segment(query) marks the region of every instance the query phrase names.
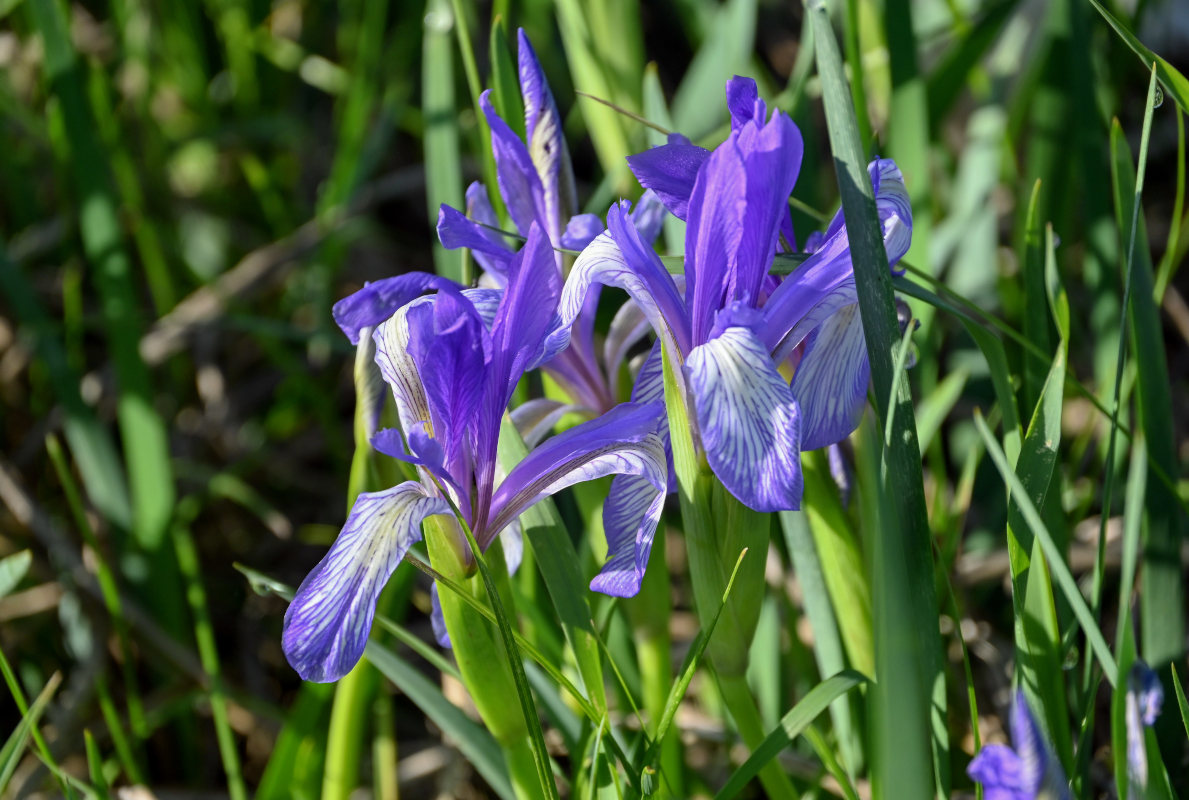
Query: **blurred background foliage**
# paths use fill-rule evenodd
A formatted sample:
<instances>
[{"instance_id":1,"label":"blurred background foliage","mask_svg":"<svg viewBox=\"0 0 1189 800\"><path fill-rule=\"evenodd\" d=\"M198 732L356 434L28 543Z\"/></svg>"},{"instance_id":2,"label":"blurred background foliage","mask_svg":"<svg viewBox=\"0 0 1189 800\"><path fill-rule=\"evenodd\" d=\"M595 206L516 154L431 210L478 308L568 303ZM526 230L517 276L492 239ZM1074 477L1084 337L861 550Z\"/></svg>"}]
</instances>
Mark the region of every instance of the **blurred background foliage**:
<instances>
[{"instance_id":1,"label":"blurred background foliage","mask_svg":"<svg viewBox=\"0 0 1189 800\"><path fill-rule=\"evenodd\" d=\"M0 704L0 731L17 730L26 705L45 692L39 735L0 765L12 796L79 791L141 782L161 796L304 797L318 795L332 690L302 685L281 656L279 634L285 603L236 572L237 562L294 586L330 543L343 519L352 449L351 350L329 317L330 304L367 281L415 268L462 275L462 257L434 246L438 203L461 206L465 183L494 174L475 95L492 85L502 109L519 101L506 87L516 26L531 35L564 117L585 207L598 213L633 187L622 157L659 141L656 132L575 92L586 92L710 145L726 134L723 82L734 73L755 76L765 97L795 117L807 140L797 199L828 214L838 203L810 40L801 4L766 0L496 0L492 3L277 0L0 1L0 557L0 645L9 692ZM1077 0L842 0L829 5L843 42L865 150L897 158L913 197L916 232L908 263L1016 332L1045 358L1003 337L1024 423L1030 419L1059 337L1046 308L1056 278L1068 293L1070 374L1086 391L1066 390L1055 499L1042 508L1077 577L1091 580L1100 530L1106 534L1106 587L1117 582L1127 448L1108 453L1109 424L1092 401L1109 406L1116 377L1123 261L1112 179L1110 129L1137 151L1147 83L1145 64L1091 4ZM957 319L917 302L919 362L911 374L921 425L937 570L951 663L955 786L968 786L960 767L1006 703L1013 625L1003 490L970 416L996 404L995 372ZM1169 480L1147 485L1183 530L1189 438L1189 283L1179 269L1185 254L1183 97L1165 97L1152 119L1138 258L1150 259L1155 284L1148 329L1165 349L1163 437L1147 443ZM490 786L457 752L458 735L402 688L376 682L373 717L360 733L361 782L385 797L391 780L408 796L486 796ZM763 629L784 645L764 654L764 708L772 722L819 679L800 583L778 569ZM1189 7L1177 0L1106 4L1129 30L1184 71L1189 50ZM721 785L722 718L710 692L681 719L691 767L709 787ZM405 570L390 614L429 641L427 583ZM695 627L678 536L670 544L677 654ZM1053 225L1056 272L1026 268L1028 213L1037 179L1034 219ZM1143 645L1148 659L1165 663L1184 654L1184 613L1151 603L1174 627ZM393 644L450 702L465 705L458 684ZM628 623L621 619L609 644L634 682ZM1087 764L1110 735L1105 724L1082 751L1090 787L1104 782ZM1144 371L1132 360L1121 378L1125 412ZM809 784L819 771L807 747L792 766ZM972 727L961 685L987 700ZM1070 646L1059 654L1074 677L1082 655ZM835 608L847 637L858 608ZM666 232L668 252L681 251L679 228ZM820 223L798 210L799 236ZM863 660L859 641L847 643L848 664ZM962 673L961 642L970 650L971 677ZM1104 629L1113 630L1115 605L1104 604Z\"/></svg>"}]
</instances>

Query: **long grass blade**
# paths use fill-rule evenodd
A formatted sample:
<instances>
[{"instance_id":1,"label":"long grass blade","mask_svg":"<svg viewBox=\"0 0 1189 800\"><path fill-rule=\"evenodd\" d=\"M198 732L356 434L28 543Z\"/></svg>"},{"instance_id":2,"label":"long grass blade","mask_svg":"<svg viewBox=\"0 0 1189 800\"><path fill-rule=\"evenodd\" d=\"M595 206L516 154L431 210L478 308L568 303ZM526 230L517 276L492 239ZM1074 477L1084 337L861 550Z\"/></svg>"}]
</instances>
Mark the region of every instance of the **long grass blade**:
<instances>
[{"instance_id":1,"label":"long grass blade","mask_svg":"<svg viewBox=\"0 0 1189 800\"><path fill-rule=\"evenodd\" d=\"M1118 676L1115 662L1108 645L1060 552L1044 524L1036 508L981 414L976 411L974 419L976 428L983 440L987 450L1013 496L1019 504L1020 511L1032 533L1040 543L1049 567L1084 632L1108 682L1113 686L1117 685Z\"/></svg>"},{"instance_id":2,"label":"long grass blade","mask_svg":"<svg viewBox=\"0 0 1189 800\"><path fill-rule=\"evenodd\" d=\"M729 780L715 796L715 800L728 800L738 794L742 789L758 772L762 765L772 760L798 737L831 703L868 679L860 673L846 669L817 685L788 712L782 717L780 725L768 735L760 747L756 749L744 764L734 772Z\"/></svg>"},{"instance_id":3,"label":"long grass blade","mask_svg":"<svg viewBox=\"0 0 1189 800\"><path fill-rule=\"evenodd\" d=\"M939 615L934 586L931 548L914 414L907 383L899 383L900 392L891 394L898 381L893 362L900 339L887 260L879 229L871 181L836 42L823 2L806 4L814 31L818 71L821 78L828 130L853 260L859 305L870 364L876 409L881 424L895 418L888 446L882 456L878 491L888 513L882 514L873 607L875 611L878 728L875 734L877 779L885 790L922 797L934 791L937 766L948 758L941 729L933 724L935 712L944 720L944 694L936 694L944 684L937 624Z\"/></svg>"}]
</instances>

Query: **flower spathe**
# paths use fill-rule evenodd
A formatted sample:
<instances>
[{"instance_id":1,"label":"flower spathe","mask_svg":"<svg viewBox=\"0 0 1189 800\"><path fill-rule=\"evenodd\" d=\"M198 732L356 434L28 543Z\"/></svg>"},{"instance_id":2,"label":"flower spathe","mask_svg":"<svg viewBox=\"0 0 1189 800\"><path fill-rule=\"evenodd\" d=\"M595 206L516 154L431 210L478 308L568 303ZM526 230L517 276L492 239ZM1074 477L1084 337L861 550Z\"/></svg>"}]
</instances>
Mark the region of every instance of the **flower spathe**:
<instances>
[{"instance_id":1,"label":"flower spathe","mask_svg":"<svg viewBox=\"0 0 1189 800\"><path fill-rule=\"evenodd\" d=\"M634 543L628 562L616 551L599 578L609 585L638 582L637 565L642 547L645 564L666 491L666 460L659 432L664 417L659 403L625 403L593 421L544 441L497 484L496 455L500 423L519 377L551 355L546 339L553 326L561 281L547 239L534 223L523 249L509 261L506 289L459 291L447 282L431 285L438 293L414 298L382 322L368 316L377 307L375 283L336 317L346 330L360 323L375 327L376 362L395 399L401 430L382 430L371 440L376 450L417 465L420 479L358 497L337 540L301 585L285 616L283 648L293 668L305 679L324 683L342 677L361 657L373 621L377 596L407 550L422 537L421 522L430 515L459 513L483 549L535 502L575 483L610 475L629 475L652 488L613 508L607 536ZM387 284L386 292L413 291L425 281L411 278L408 285Z\"/></svg>"}]
</instances>

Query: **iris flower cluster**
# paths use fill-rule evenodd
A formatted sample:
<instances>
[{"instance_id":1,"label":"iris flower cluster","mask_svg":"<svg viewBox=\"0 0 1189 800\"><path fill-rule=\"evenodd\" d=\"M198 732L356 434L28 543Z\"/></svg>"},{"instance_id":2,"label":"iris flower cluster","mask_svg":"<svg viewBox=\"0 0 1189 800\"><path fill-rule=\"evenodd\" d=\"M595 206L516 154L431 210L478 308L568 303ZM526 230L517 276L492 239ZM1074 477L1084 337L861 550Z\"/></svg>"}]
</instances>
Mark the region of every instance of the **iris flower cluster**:
<instances>
[{"instance_id":1,"label":"iris flower cluster","mask_svg":"<svg viewBox=\"0 0 1189 800\"><path fill-rule=\"evenodd\" d=\"M374 342L374 359L394 399L401 428L375 432L374 449L415 466L419 478L358 497L337 540L300 587L285 617L284 650L294 668L309 681L334 681L349 671L363 653L380 591L432 515L450 515L469 527L484 550L532 504L578 482L614 475L602 512L609 559L590 586L608 595L633 596L639 589L666 494L672 483L662 372L662 347L668 350L699 449L720 481L741 503L762 512L799 508L802 491L800 452L837 443L855 429L865 404L869 373L845 226L840 211L823 233L809 238L802 263L784 279L771 274L776 253L797 253L788 203L803 159L802 135L786 114L768 111L752 80L736 77L726 84L732 129L726 141L709 151L675 134L668 143L628 159L646 192L634 209L624 200L611 206L604 222L592 214L577 214L573 175L556 106L528 39L520 32L519 68L527 141L521 141L484 96L479 101L491 127L500 195L522 243L517 251L508 243L483 185L471 184L465 212L442 206L437 229L444 246L469 248L485 271L478 288L467 288L428 273L410 273L370 284L334 306L334 317L353 344ZM537 367L553 374L573 402L532 401L510 412L533 429L530 454L500 480L495 459L500 426L521 376ZM880 158L869 166L890 264L908 250L912 215L896 164ZM686 221L685 276L670 275L651 246L665 209ZM631 297L615 317L601 352L596 346L595 311L601 285L621 288ZM634 380L630 402L619 403L615 380L627 355L651 328L657 338ZM590 421L537 443L563 410L583 409ZM582 250L572 265L561 250Z\"/></svg>"}]
</instances>

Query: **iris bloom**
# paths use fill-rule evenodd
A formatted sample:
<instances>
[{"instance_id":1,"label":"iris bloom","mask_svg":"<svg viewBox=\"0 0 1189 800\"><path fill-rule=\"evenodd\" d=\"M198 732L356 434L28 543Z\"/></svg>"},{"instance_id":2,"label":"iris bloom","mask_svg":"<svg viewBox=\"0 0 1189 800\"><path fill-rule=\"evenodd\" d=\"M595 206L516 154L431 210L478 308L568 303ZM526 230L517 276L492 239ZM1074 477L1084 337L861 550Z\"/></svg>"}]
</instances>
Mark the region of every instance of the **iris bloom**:
<instances>
[{"instance_id":1,"label":"iris bloom","mask_svg":"<svg viewBox=\"0 0 1189 800\"><path fill-rule=\"evenodd\" d=\"M1136 660L1128 674L1125 701L1125 728L1126 734L1128 775L1132 796L1136 796L1136 790L1142 790L1147 787L1149 774L1144 729L1153 726L1160 712L1164 697L1163 689L1158 676L1144 661Z\"/></svg>"},{"instance_id":2,"label":"iris bloom","mask_svg":"<svg viewBox=\"0 0 1189 800\"><path fill-rule=\"evenodd\" d=\"M1057 760L1045 741L1021 691L1018 691L1010 712L1012 747L999 744L986 744L971 762L967 770L970 777L983 785L985 800L1064 800L1070 797L1065 777Z\"/></svg>"},{"instance_id":3,"label":"iris bloom","mask_svg":"<svg viewBox=\"0 0 1189 800\"><path fill-rule=\"evenodd\" d=\"M372 439L375 449L418 466L419 478L378 492L360 494L333 546L302 583L284 618L283 648L292 666L304 679L328 683L345 675L364 651L380 591L409 548L421 538L421 521L430 515L459 513L482 549L534 503L575 483L614 474L632 475L653 488L605 506L604 521L617 539L649 544L661 512L666 484L665 457L658 431L664 416L660 404L622 404L603 416L541 443L497 485L496 456L500 423L512 392L523 373L551 355L546 343L561 287L548 238L533 224L523 250L508 262L506 290L460 290L430 275L374 284L336 307L336 319L356 339L373 325L377 364L394 397L403 432L382 430ZM389 304L435 287L438 293L408 301L393 314Z\"/></svg>"},{"instance_id":4,"label":"iris bloom","mask_svg":"<svg viewBox=\"0 0 1189 800\"><path fill-rule=\"evenodd\" d=\"M732 494L749 507L762 512L799 508L802 489L799 455L802 447L819 447L845 437L857 425L869 378L846 235L840 216L827 230L819 248L784 282L769 275L777 248L792 249L788 202L802 159L803 143L796 125L778 110L770 118L752 80L735 78L726 85L733 130L727 140L711 153L679 140L629 159L642 184L654 190L670 210L687 221L684 295L619 205L608 211L608 231L595 239L577 259L562 294L562 325L577 317L592 283L622 287L638 304L677 363L684 363L683 378L699 444L715 474ZM911 221L900 174L891 161L876 161L871 169L889 256L893 263L907 250ZM633 399L650 399L660 394L659 348L655 350L639 376ZM795 357L801 356L791 383L781 372ZM635 481L621 477L611 491L628 491Z\"/></svg>"},{"instance_id":5,"label":"iris bloom","mask_svg":"<svg viewBox=\"0 0 1189 800\"><path fill-rule=\"evenodd\" d=\"M578 214L574 175L555 102L527 35L519 30L519 77L525 112L526 141L522 141L491 105L489 91L480 96L480 106L490 126L500 195L519 234L526 237L533 223L543 229L554 249L581 250L606 228L595 214ZM527 419L536 417L536 430L547 430L560 415L571 410L597 415L617 403L619 367L631 347L647 333L647 324L633 304L625 305L610 328L602 354L595 345L594 325L597 294L592 293L574 327L572 344L544 367L573 401L567 408L548 400L531 401L521 416ZM438 234L446 248L468 247L484 271L483 283L502 288L507 283L507 266L514 252L505 239L485 187L476 181L466 191L466 213L443 204L439 212ZM639 204L633 218L649 242L658 234L664 210L651 193ZM559 274L563 274L567 257L558 251L554 256Z\"/></svg>"}]
</instances>

